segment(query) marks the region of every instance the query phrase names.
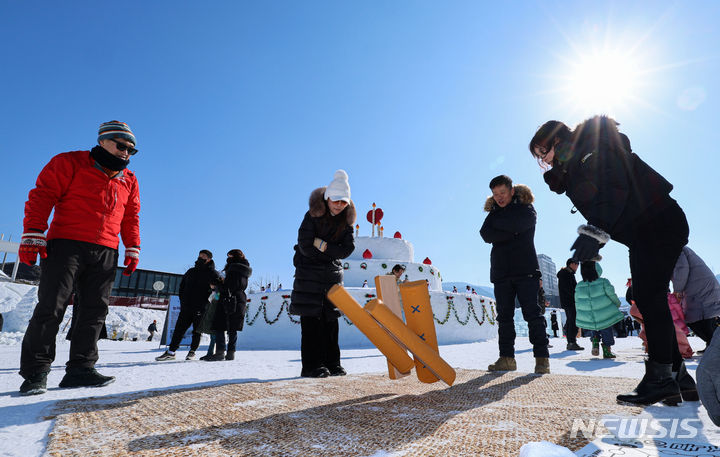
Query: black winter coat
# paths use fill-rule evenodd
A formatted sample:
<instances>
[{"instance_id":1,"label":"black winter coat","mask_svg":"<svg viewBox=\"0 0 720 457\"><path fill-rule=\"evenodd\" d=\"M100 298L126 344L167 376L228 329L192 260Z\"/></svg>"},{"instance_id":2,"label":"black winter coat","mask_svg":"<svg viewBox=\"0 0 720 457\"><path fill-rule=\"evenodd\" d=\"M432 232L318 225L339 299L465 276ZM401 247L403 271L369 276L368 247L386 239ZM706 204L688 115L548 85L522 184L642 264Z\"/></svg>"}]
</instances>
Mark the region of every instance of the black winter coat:
<instances>
[{"instance_id":1,"label":"black winter coat","mask_svg":"<svg viewBox=\"0 0 720 457\"><path fill-rule=\"evenodd\" d=\"M217 331L238 331L243 329L246 310L247 297L245 291L248 285L248 280L252 273L252 269L246 259L231 259L224 269L225 273L225 279L217 286L220 296L213 321L213 329Z\"/></svg>"},{"instance_id":2,"label":"black winter coat","mask_svg":"<svg viewBox=\"0 0 720 457\"><path fill-rule=\"evenodd\" d=\"M333 285L343 283L343 267L340 260L349 256L354 249L353 225L356 218L356 212L352 202L338 215L330 216L329 209L324 198L325 186L312 191L309 201L309 210L305 215L298 231L298 243L294 246L295 252L293 262L296 269L289 313L307 317L323 317L327 319L338 318L340 314L326 297L326 293ZM313 245L315 237L327 241L327 249L323 253Z\"/></svg>"},{"instance_id":3,"label":"black winter coat","mask_svg":"<svg viewBox=\"0 0 720 457\"><path fill-rule=\"evenodd\" d=\"M563 308L575 309L575 291L577 283L574 272L567 267L563 267L557 274L558 282L558 289L561 306Z\"/></svg>"},{"instance_id":4,"label":"black winter coat","mask_svg":"<svg viewBox=\"0 0 720 457\"><path fill-rule=\"evenodd\" d=\"M544 178L552 190L560 194L565 192L579 212L593 225L608 233L616 241L628 245L640 235L637 230L674 202L669 195L673 187L669 182L632 152L629 139L617 130L617 125L614 120L603 116L597 116L582 123L574 131L571 146L558 145L553 168L544 174Z\"/></svg>"},{"instance_id":5,"label":"black winter coat","mask_svg":"<svg viewBox=\"0 0 720 457\"><path fill-rule=\"evenodd\" d=\"M180 303L182 308L197 312L203 312L209 301L209 297L212 291L210 287L211 281L215 281L219 278L219 274L215 269L215 265L212 259L210 261L200 266L195 266L189 269L182 278L179 290Z\"/></svg>"},{"instance_id":6,"label":"black winter coat","mask_svg":"<svg viewBox=\"0 0 720 457\"><path fill-rule=\"evenodd\" d=\"M536 221L536 213L532 204L534 198L529 187L522 185L516 185L513 199L509 204L502 208L497 205L492 197L487 198L484 210L489 212L480 231L482 237L484 241L493 245L491 252L491 265L490 278L493 283L505 280L529 276L540 278L540 273L534 243L534 236Z\"/></svg>"}]
</instances>

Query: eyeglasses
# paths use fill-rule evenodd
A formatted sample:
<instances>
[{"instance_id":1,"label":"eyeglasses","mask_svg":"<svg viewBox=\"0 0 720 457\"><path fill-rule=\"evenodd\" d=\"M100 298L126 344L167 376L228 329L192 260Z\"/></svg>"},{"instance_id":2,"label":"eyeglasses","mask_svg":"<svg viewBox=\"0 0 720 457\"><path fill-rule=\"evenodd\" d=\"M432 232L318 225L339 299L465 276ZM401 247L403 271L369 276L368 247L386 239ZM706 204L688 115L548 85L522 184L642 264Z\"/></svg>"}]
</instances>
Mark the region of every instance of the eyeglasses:
<instances>
[{"instance_id":1,"label":"eyeglasses","mask_svg":"<svg viewBox=\"0 0 720 457\"><path fill-rule=\"evenodd\" d=\"M112 138L109 139L114 142L116 146L119 151L127 151L129 155L135 155L138 151L137 149L124 143L118 141Z\"/></svg>"}]
</instances>

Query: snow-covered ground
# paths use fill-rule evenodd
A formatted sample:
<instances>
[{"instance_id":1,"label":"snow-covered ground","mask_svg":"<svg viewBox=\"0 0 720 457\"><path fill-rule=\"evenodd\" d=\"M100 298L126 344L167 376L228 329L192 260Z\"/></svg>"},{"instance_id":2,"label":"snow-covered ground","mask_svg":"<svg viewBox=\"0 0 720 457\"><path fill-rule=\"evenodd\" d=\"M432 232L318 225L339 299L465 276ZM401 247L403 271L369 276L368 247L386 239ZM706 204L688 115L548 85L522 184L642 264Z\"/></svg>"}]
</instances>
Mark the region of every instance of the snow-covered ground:
<instances>
[{"instance_id":1,"label":"snow-covered ground","mask_svg":"<svg viewBox=\"0 0 720 457\"><path fill-rule=\"evenodd\" d=\"M299 326L262 324L264 328L247 328L238 337L239 350L255 331L274 331L284 347L296 348L289 350L242 350L236 353L236 361L210 363L198 361L184 362L185 349L180 350L178 361L160 363L153 360L161 351L158 333L152 342L146 342L146 326L155 319L161 329L165 319L165 311L136 308L111 307L107 320L108 336L124 337L123 341L99 340L100 359L96 367L104 374L116 376L117 382L103 388L61 389L57 386L64 373L64 364L68 356L69 342L64 339L73 308L68 309L57 339L57 357L48 378L49 391L44 395L25 397L17 395L22 379L18 376L21 340L36 301L36 287L5 282L0 284L0 310L5 317L5 332L0 332L0 456L30 456L43 454L52 422L47 416L56 402L60 400L113 395L151 390L255 381L268 381L298 377L300 371ZM566 351L564 338L551 339L551 372L559 374L640 378L644 372L642 364L643 355L638 337L618 339L615 351L619 357L614 361L590 356L588 339L581 340L587 346L584 352ZM484 323L477 327L479 342L441 345L440 352L452 367L470 369L484 369L497 358L497 339L481 340L496 328L483 319ZM720 445L720 430L712 424L705 411L697 402L687 402L676 408L654 406L646 409L646 413L657 418L697 418L704 426L694 442ZM375 349L342 346L342 365L351 374L386 372L385 358ZM533 372L534 362L525 324L518 312L516 318L518 335L516 351L519 371ZM456 330L468 333L470 320L462 324L465 314L455 315L438 329L438 336L450 335ZM548 443L531 443L522 450L523 457L562 455ZM694 349L700 349L705 346L698 338L689 338ZM686 362L689 371L694 374L698 358ZM341 332L358 331L352 328L341 327ZM465 297L456 297L455 301L465 304ZM201 350L206 348L207 340L205 336Z\"/></svg>"},{"instance_id":2,"label":"snow-covered ground","mask_svg":"<svg viewBox=\"0 0 720 457\"><path fill-rule=\"evenodd\" d=\"M42 456L53 421L45 417L58 400L114 395L151 390L255 381L268 381L298 377L300 372L300 350L256 351L238 351L235 361L216 362L184 361L185 350L179 351L179 360L160 363L153 360L161 351L157 342L100 340L100 359L96 367L101 373L117 377L116 382L103 388L61 389L57 386L64 373L64 363L67 359L69 342L60 339L57 349L57 357L48 379L48 392L43 395L22 397L17 394L22 378L18 375L20 344L0 345L0 456ZM565 351L564 338L551 339L551 372L600 377L606 376L640 378L643 373L640 340L636 337L618 339L615 348L618 358L613 361L590 356L588 346L584 352ZM497 340L490 340L476 343L441 346L440 353L454 368L484 369L497 358ZM653 406L646 409L649 414L660 417L697 418L704 424L699 441L720 444L720 430L712 424L705 411L697 402L687 402L678 407ZM342 364L350 374L386 372L385 358L375 349L342 350ZM528 338L520 337L517 342L518 371L531 372L535 366ZM687 361L688 368L693 375L698 360ZM698 339L690 338L693 347L702 349L703 345ZM550 455L539 450L528 455Z\"/></svg>"}]
</instances>

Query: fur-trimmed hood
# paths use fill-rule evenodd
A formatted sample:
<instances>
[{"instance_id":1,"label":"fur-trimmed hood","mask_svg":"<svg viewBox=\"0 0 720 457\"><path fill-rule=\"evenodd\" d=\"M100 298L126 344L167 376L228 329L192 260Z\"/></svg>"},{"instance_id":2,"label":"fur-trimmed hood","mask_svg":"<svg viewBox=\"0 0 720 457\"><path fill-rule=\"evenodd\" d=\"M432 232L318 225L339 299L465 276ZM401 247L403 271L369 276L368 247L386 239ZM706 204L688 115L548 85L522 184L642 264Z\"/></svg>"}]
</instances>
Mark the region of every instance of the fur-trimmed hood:
<instances>
[{"instance_id":1,"label":"fur-trimmed hood","mask_svg":"<svg viewBox=\"0 0 720 457\"><path fill-rule=\"evenodd\" d=\"M527 185L522 184L518 184L513 186L514 192L513 201L523 204L532 204L534 201L534 196L531 190ZM486 201L484 207L484 211L489 212L494 209L498 208L492 196L489 196Z\"/></svg>"},{"instance_id":2,"label":"fur-trimmed hood","mask_svg":"<svg viewBox=\"0 0 720 457\"><path fill-rule=\"evenodd\" d=\"M326 188L325 186L313 190L309 199L309 212L312 217L320 217L325 215L327 207L325 203L324 195ZM355 224L356 218L356 210L353 201L351 200L344 211L346 215L347 224L351 226Z\"/></svg>"}]
</instances>

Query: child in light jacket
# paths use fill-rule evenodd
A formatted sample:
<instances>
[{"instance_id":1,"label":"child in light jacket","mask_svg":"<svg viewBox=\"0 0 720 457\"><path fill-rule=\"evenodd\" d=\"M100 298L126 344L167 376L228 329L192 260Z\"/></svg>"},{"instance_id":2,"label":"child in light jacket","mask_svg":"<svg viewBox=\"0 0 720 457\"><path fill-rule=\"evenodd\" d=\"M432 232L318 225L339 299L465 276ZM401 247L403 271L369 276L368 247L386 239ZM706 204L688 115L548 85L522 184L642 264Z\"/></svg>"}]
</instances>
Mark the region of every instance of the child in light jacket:
<instances>
[{"instance_id":1,"label":"child in light jacket","mask_svg":"<svg viewBox=\"0 0 720 457\"><path fill-rule=\"evenodd\" d=\"M592 330L592 338L593 344L592 355L599 356L599 343L602 339L603 358L615 358L616 356L610 351L614 343L613 325L625 318L619 310L620 302L611 283L606 279L600 277L602 270L599 264L593 261L586 261L581 263L581 275L583 280L577 284L575 291L576 319L577 328Z\"/></svg>"}]
</instances>

